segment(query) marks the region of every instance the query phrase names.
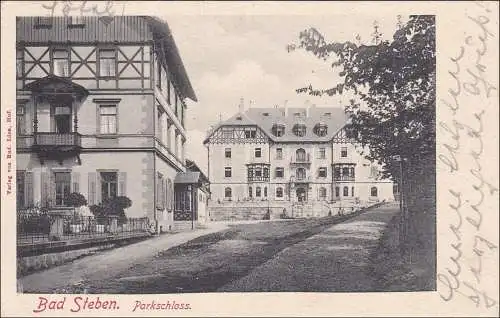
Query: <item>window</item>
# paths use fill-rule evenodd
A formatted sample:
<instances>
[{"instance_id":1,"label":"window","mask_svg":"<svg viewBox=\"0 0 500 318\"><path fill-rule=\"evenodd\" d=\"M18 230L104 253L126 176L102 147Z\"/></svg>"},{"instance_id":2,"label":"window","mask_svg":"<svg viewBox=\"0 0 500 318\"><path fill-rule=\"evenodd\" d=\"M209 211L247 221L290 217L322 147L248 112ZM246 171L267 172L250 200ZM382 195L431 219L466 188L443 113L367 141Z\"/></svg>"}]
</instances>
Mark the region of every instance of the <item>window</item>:
<instances>
[{"instance_id":1,"label":"window","mask_svg":"<svg viewBox=\"0 0 500 318\"><path fill-rule=\"evenodd\" d=\"M282 187L278 187L276 190L276 197L278 198L282 198L283 196L283 189Z\"/></svg>"},{"instance_id":2,"label":"window","mask_svg":"<svg viewBox=\"0 0 500 318\"><path fill-rule=\"evenodd\" d=\"M245 129L245 138L249 139L250 138L256 138L256 130L254 129Z\"/></svg>"},{"instance_id":3,"label":"window","mask_svg":"<svg viewBox=\"0 0 500 318\"><path fill-rule=\"evenodd\" d=\"M371 166L370 173L370 178L377 178L379 174L378 168L375 166Z\"/></svg>"},{"instance_id":4,"label":"window","mask_svg":"<svg viewBox=\"0 0 500 318\"><path fill-rule=\"evenodd\" d=\"M162 85L162 68L163 68L159 59L157 61L157 72L156 85L161 91ZM170 104L170 102L168 99L168 103Z\"/></svg>"},{"instance_id":5,"label":"window","mask_svg":"<svg viewBox=\"0 0 500 318\"><path fill-rule=\"evenodd\" d=\"M45 29L45 27L49 28L52 27L52 18L50 17L38 17L36 18L35 27L42 28L40 27L44 27Z\"/></svg>"},{"instance_id":6,"label":"window","mask_svg":"<svg viewBox=\"0 0 500 318\"><path fill-rule=\"evenodd\" d=\"M298 180L302 180L306 178L306 172L304 168L297 168L296 173L296 177Z\"/></svg>"},{"instance_id":7,"label":"window","mask_svg":"<svg viewBox=\"0 0 500 318\"><path fill-rule=\"evenodd\" d=\"M17 207L18 209L25 206L25 171L17 171L16 174L16 199Z\"/></svg>"},{"instance_id":8,"label":"window","mask_svg":"<svg viewBox=\"0 0 500 318\"><path fill-rule=\"evenodd\" d=\"M261 197L261 187L256 187L256 197Z\"/></svg>"},{"instance_id":9,"label":"window","mask_svg":"<svg viewBox=\"0 0 500 318\"><path fill-rule=\"evenodd\" d=\"M99 108L100 131L101 134L117 134L117 105L100 105Z\"/></svg>"},{"instance_id":10,"label":"window","mask_svg":"<svg viewBox=\"0 0 500 318\"><path fill-rule=\"evenodd\" d=\"M355 170L352 166L350 169L350 177L355 178Z\"/></svg>"},{"instance_id":11,"label":"window","mask_svg":"<svg viewBox=\"0 0 500 318\"><path fill-rule=\"evenodd\" d=\"M253 187L249 186L248 191L248 197L251 198L253 197L253 193L252 188Z\"/></svg>"},{"instance_id":12,"label":"window","mask_svg":"<svg viewBox=\"0 0 500 318\"><path fill-rule=\"evenodd\" d=\"M232 139L233 137L233 130L229 129L223 129L223 138L226 139Z\"/></svg>"},{"instance_id":13,"label":"window","mask_svg":"<svg viewBox=\"0 0 500 318\"><path fill-rule=\"evenodd\" d=\"M255 148L255 156L256 158L260 158L262 154L261 152L261 148Z\"/></svg>"},{"instance_id":14,"label":"window","mask_svg":"<svg viewBox=\"0 0 500 318\"><path fill-rule=\"evenodd\" d=\"M24 104L22 105L18 105L16 108L16 127L17 135L22 135L26 133L25 111L25 106Z\"/></svg>"},{"instance_id":15,"label":"window","mask_svg":"<svg viewBox=\"0 0 500 318\"><path fill-rule=\"evenodd\" d=\"M343 168L342 169L342 176L344 177L348 177L349 175L349 168L345 167Z\"/></svg>"},{"instance_id":16,"label":"window","mask_svg":"<svg viewBox=\"0 0 500 318\"><path fill-rule=\"evenodd\" d=\"M173 88L171 83L170 80L167 79L167 101L170 106L171 104L171 92Z\"/></svg>"},{"instance_id":17,"label":"window","mask_svg":"<svg viewBox=\"0 0 500 318\"><path fill-rule=\"evenodd\" d=\"M232 196L232 191L230 187L226 187L224 192L225 196L226 199L230 199Z\"/></svg>"},{"instance_id":18,"label":"window","mask_svg":"<svg viewBox=\"0 0 500 318\"><path fill-rule=\"evenodd\" d=\"M65 201L71 190L71 173L69 172L55 172L54 174L55 186L55 205L58 206L64 206L66 202Z\"/></svg>"},{"instance_id":19,"label":"window","mask_svg":"<svg viewBox=\"0 0 500 318\"><path fill-rule=\"evenodd\" d=\"M232 176L232 172L231 167L225 167L225 177L229 178L230 177Z\"/></svg>"},{"instance_id":20,"label":"window","mask_svg":"<svg viewBox=\"0 0 500 318\"><path fill-rule=\"evenodd\" d=\"M325 167L320 167L318 171L318 177L322 178L326 178L327 176L327 168Z\"/></svg>"},{"instance_id":21,"label":"window","mask_svg":"<svg viewBox=\"0 0 500 318\"><path fill-rule=\"evenodd\" d=\"M335 196L338 197L340 196L340 188L339 187L335 187Z\"/></svg>"},{"instance_id":22,"label":"window","mask_svg":"<svg viewBox=\"0 0 500 318\"><path fill-rule=\"evenodd\" d=\"M301 148L296 151L296 161L303 162L307 161L306 160L306 153L304 149Z\"/></svg>"},{"instance_id":23,"label":"window","mask_svg":"<svg viewBox=\"0 0 500 318\"><path fill-rule=\"evenodd\" d=\"M68 26L71 27L76 27L78 26L83 27L85 24L84 17L82 16L73 16L69 17L70 20Z\"/></svg>"},{"instance_id":24,"label":"window","mask_svg":"<svg viewBox=\"0 0 500 318\"><path fill-rule=\"evenodd\" d=\"M324 148L319 148L319 159L325 159L326 157L326 149Z\"/></svg>"},{"instance_id":25,"label":"window","mask_svg":"<svg viewBox=\"0 0 500 318\"><path fill-rule=\"evenodd\" d=\"M103 77L112 77L116 76L116 61L115 50L113 49L101 49L99 52L99 58L100 76Z\"/></svg>"},{"instance_id":26,"label":"window","mask_svg":"<svg viewBox=\"0 0 500 318\"><path fill-rule=\"evenodd\" d=\"M347 147L341 147L341 157L347 157Z\"/></svg>"},{"instance_id":27,"label":"window","mask_svg":"<svg viewBox=\"0 0 500 318\"><path fill-rule=\"evenodd\" d=\"M276 158L277 160L281 160L283 157L283 153L282 148L277 148L276 151Z\"/></svg>"},{"instance_id":28,"label":"window","mask_svg":"<svg viewBox=\"0 0 500 318\"><path fill-rule=\"evenodd\" d=\"M355 189L353 186L351 189L351 196L353 196L354 198L355 193Z\"/></svg>"},{"instance_id":29,"label":"window","mask_svg":"<svg viewBox=\"0 0 500 318\"><path fill-rule=\"evenodd\" d=\"M102 172L100 173L101 179L101 197L103 201L117 196L117 172Z\"/></svg>"},{"instance_id":30,"label":"window","mask_svg":"<svg viewBox=\"0 0 500 318\"><path fill-rule=\"evenodd\" d=\"M269 177L269 169L268 167L264 167L263 171L264 173L264 178L268 179Z\"/></svg>"},{"instance_id":31,"label":"window","mask_svg":"<svg viewBox=\"0 0 500 318\"><path fill-rule=\"evenodd\" d=\"M277 137L282 137L284 135L285 131L285 126L281 124L274 124L272 128L272 133Z\"/></svg>"},{"instance_id":32,"label":"window","mask_svg":"<svg viewBox=\"0 0 500 318\"><path fill-rule=\"evenodd\" d=\"M349 190L347 186L346 185L343 189L343 196L348 196L349 194Z\"/></svg>"},{"instance_id":33,"label":"window","mask_svg":"<svg viewBox=\"0 0 500 318\"><path fill-rule=\"evenodd\" d=\"M24 56L24 50L22 49L17 49L16 54L16 73L17 77L21 77L23 74Z\"/></svg>"},{"instance_id":34,"label":"window","mask_svg":"<svg viewBox=\"0 0 500 318\"><path fill-rule=\"evenodd\" d=\"M192 204L191 203L191 193L190 191L182 190L184 191L179 191L175 192L175 210L178 211L191 211Z\"/></svg>"},{"instance_id":35,"label":"window","mask_svg":"<svg viewBox=\"0 0 500 318\"><path fill-rule=\"evenodd\" d=\"M325 200L326 198L326 194L327 192L325 187L321 187L319 190L319 199L321 200Z\"/></svg>"},{"instance_id":36,"label":"window","mask_svg":"<svg viewBox=\"0 0 500 318\"><path fill-rule=\"evenodd\" d=\"M261 177L262 175L262 169L260 167L256 167L254 171L255 173L255 177Z\"/></svg>"},{"instance_id":37,"label":"window","mask_svg":"<svg viewBox=\"0 0 500 318\"><path fill-rule=\"evenodd\" d=\"M280 167L277 167L275 170L275 177L278 178L283 178L284 176L284 168Z\"/></svg>"},{"instance_id":38,"label":"window","mask_svg":"<svg viewBox=\"0 0 500 318\"><path fill-rule=\"evenodd\" d=\"M323 137L327 135L327 125L322 123L318 123L314 128L314 130L315 134L319 136L319 137Z\"/></svg>"},{"instance_id":39,"label":"window","mask_svg":"<svg viewBox=\"0 0 500 318\"><path fill-rule=\"evenodd\" d=\"M264 197L267 197L267 187L264 187Z\"/></svg>"},{"instance_id":40,"label":"window","mask_svg":"<svg viewBox=\"0 0 500 318\"><path fill-rule=\"evenodd\" d=\"M372 197L377 197L378 195L378 191L377 187L372 187L370 191Z\"/></svg>"},{"instance_id":41,"label":"window","mask_svg":"<svg viewBox=\"0 0 500 318\"><path fill-rule=\"evenodd\" d=\"M304 137L306 134L306 126L302 124L295 124L293 128L293 132L296 136L300 137Z\"/></svg>"},{"instance_id":42,"label":"window","mask_svg":"<svg viewBox=\"0 0 500 318\"><path fill-rule=\"evenodd\" d=\"M65 49L55 49L52 53L52 60L53 74L57 76L65 77L69 77L70 76L69 61L69 55L67 50Z\"/></svg>"},{"instance_id":43,"label":"window","mask_svg":"<svg viewBox=\"0 0 500 318\"><path fill-rule=\"evenodd\" d=\"M341 175L341 171L340 167L335 167L334 170L334 176L337 180L338 177L339 179Z\"/></svg>"},{"instance_id":44,"label":"window","mask_svg":"<svg viewBox=\"0 0 500 318\"><path fill-rule=\"evenodd\" d=\"M231 148L225 148L225 158L231 158Z\"/></svg>"}]
</instances>

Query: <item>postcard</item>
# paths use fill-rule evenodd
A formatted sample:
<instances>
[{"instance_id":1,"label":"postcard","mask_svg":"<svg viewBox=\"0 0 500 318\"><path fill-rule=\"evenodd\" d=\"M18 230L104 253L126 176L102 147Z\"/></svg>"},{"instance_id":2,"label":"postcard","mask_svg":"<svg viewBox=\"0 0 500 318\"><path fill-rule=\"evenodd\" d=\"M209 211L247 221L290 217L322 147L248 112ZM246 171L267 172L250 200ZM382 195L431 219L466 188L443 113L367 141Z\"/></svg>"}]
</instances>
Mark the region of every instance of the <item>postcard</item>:
<instances>
[{"instance_id":1,"label":"postcard","mask_svg":"<svg viewBox=\"0 0 500 318\"><path fill-rule=\"evenodd\" d=\"M376 1L270 2L4 1L2 5L2 152L2 316L198 316L451 316L498 316L499 304L498 63L498 2L380 2Z\"/></svg>"}]
</instances>

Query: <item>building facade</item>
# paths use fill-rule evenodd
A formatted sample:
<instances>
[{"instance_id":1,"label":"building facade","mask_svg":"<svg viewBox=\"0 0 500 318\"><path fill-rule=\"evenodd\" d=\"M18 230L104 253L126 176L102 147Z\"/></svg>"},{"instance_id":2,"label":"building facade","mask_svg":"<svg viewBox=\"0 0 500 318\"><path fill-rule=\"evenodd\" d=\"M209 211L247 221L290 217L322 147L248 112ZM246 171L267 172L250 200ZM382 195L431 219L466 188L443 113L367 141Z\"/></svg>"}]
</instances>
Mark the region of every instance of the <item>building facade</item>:
<instances>
[{"instance_id":1,"label":"building facade","mask_svg":"<svg viewBox=\"0 0 500 318\"><path fill-rule=\"evenodd\" d=\"M80 17L18 17L17 22L17 139L17 207L21 209L36 205L55 211L67 209L66 197L72 192L82 193L91 206L116 196L128 196L133 204L126 211L127 217L148 217L155 230L175 228L179 224L192 222L174 199L184 197L175 193L175 177L186 172L185 149L187 140L185 121L187 109L185 99L197 100L168 25L165 21L149 16Z\"/></svg>"},{"instance_id":2,"label":"building facade","mask_svg":"<svg viewBox=\"0 0 500 318\"><path fill-rule=\"evenodd\" d=\"M215 211L220 206L237 204L251 206L271 207L278 211L286 210L289 216L323 216L328 213L336 213L344 208L353 208L374 202L394 200L392 180L380 179L379 167L365 159L359 146L350 139L346 137L344 127L348 119L342 109L311 106L307 108L252 108L238 113L229 119L221 123L211 131L204 142L208 149L209 175L211 183L211 202Z\"/></svg>"}]
</instances>

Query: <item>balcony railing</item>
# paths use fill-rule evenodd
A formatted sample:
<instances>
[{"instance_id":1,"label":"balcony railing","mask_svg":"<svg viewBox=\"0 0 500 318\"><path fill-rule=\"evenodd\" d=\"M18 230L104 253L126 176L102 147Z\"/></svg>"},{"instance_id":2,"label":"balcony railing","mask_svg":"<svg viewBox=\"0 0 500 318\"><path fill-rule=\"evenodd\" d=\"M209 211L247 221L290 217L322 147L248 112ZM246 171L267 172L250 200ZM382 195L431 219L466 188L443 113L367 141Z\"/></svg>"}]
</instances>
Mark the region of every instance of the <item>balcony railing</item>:
<instances>
[{"instance_id":1,"label":"balcony railing","mask_svg":"<svg viewBox=\"0 0 500 318\"><path fill-rule=\"evenodd\" d=\"M355 176L345 175L337 176L339 175L335 176L334 177L334 181L355 181Z\"/></svg>"},{"instance_id":2,"label":"balcony railing","mask_svg":"<svg viewBox=\"0 0 500 318\"><path fill-rule=\"evenodd\" d=\"M248 182L258 182L260 181L269 182L270 178L269 176L257 176L253 175L255 176L248 176Z\"/></svg>"},{"instance_id":3,"label":"balcony railing","mask_svg":"<svg viewBox=\"0 0 500 318\"><path fill-rule=\"evenodd\" d=\"M307 154L303 155L298 155L292 156L290 163L295 164L310 164L311 162L310 154Z\"/></svg>"},{"instance_id":4,"label":"balcony railing","mask_svg":"<svg viewBox=\"0 0 500 318\"><path fill-rule=\"evenodd\" d=\"M71 133L66 133L44 132L38 132L34 134L34 145L39 146L74 146L81 147L81 134L73 132Z\"/></svg>"},{"instance_id":5,"label":"balcony railing","mask_svg":"<svg viewBox=\"0 0 500 318\"><path fill-rule=\"evenodd\" d=\"M305 183L312 182L312 180L311 176L294 176L296 177L292 177L291 182L294 183Z\"/></svg>"}]
</instances>

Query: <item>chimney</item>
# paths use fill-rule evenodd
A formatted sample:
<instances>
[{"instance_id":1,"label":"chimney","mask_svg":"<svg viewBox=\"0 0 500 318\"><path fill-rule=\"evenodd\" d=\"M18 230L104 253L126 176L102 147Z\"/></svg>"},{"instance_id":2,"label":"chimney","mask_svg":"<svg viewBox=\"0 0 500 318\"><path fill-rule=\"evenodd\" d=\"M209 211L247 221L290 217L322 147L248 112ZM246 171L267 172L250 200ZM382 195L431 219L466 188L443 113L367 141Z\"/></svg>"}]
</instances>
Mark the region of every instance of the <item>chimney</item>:
<instances>
[{"instance_id":1,"label":"chimney","mask_svg":"<svg viewBox=\"0 0 500 318\"><path fill-rule=\"evenodd\" d=\"M240 98L240 103L238 107L239 113L243 113L244 111L244 99L242 98Z\"/></svg>"},{"instance_id":2,"label":"chimney","mask_svg":"<svg viewBox=\"0 0 500 318\"><path fill-rule=\"evenodd\" d=\"M249 108L252 108L252 106L254 103L254 101L253 100L249 100Z\"/></svg>"},{"instance_id":3,"label":"chimney","mask_svg":"<svg viewBox=\"0 0 500 318\"><path fill-rule=\"evenodd\" d=\"M284 103L284 114L283 114L285 117L288 116L288 108L287 106L288 100L285 100Z\"/></svg>"}]
</instances>

